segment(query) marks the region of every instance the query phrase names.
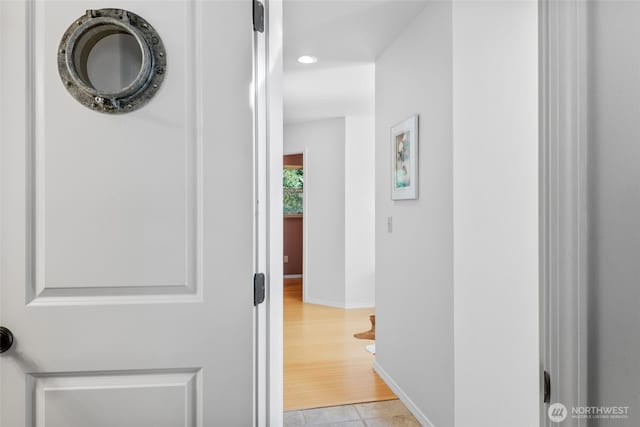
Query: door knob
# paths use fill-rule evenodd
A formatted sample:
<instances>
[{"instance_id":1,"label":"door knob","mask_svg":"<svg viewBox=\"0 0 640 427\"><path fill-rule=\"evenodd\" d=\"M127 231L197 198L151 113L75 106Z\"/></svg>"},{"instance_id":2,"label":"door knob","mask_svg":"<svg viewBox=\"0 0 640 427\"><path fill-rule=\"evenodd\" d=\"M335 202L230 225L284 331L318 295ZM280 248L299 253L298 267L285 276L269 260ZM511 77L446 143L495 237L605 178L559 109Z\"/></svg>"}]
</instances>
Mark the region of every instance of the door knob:
<instances>
[{"instance_id":1,"label":"door knob","mask_svg":"<svg viewBox=\"0 0 640 427\"><path fill-rule=\"evenodd\" d=\"M0 326L0 353L4 353L12 347L14 339L12 332L8 329L4 327Z\"/></svg>"}]
</instances>

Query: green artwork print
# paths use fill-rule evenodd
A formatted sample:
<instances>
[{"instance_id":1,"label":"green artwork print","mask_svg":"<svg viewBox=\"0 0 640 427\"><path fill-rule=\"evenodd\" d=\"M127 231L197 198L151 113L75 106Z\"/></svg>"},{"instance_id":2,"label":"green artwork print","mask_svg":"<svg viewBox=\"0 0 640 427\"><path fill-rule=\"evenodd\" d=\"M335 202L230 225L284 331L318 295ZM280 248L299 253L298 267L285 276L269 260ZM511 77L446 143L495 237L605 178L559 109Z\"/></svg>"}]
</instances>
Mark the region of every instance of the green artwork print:
<instances>
[{"instance_id":1,"label":"green artwork print","mask_svg":"<svg viewBox=\"0 0 640 427\"><path fill-rule=\"evenodd\" d=\"M304 178L302 169L283 169L283 208L284 214L303 214L303 194Z\"/></svg>"},{"instance_id":2,"label":"green artwork print","mask_svg":"<svg viewBox=\"0 0 640 427\"><path fill-rule=\"evenodd\" d=\"M411 186L410 171L411 164L410 151L410 131L406 131L395 135L395 153L396 157L395 166L395 188L403 188Z\"/></svg>"}]
</instances>

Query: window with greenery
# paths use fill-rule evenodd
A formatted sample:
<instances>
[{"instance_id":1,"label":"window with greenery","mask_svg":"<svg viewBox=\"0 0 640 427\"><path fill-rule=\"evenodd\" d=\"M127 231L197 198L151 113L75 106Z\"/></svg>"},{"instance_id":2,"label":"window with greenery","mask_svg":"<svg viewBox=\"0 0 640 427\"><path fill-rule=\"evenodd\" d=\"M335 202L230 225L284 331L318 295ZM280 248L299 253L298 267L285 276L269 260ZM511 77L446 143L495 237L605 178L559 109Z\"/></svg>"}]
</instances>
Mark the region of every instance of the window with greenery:
<instances>
[{"instance_id":1,"label":"window with greenery","mask_svg":"<svg viewBox=\"0 0 640 427\"><path fill-rule=\"evenodd\" d=\"M304 181L302 169L283 169L283 196L284 214L303 214L303 185Z\"/></svg>"}]
</instances>

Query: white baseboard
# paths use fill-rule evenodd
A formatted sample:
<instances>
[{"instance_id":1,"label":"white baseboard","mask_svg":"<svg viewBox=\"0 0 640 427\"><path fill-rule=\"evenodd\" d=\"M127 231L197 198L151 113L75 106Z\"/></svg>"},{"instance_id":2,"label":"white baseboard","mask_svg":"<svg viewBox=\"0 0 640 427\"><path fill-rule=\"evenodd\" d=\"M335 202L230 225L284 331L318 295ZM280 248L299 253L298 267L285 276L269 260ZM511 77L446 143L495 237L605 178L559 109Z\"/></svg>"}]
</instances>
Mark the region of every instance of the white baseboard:
<instances>
[{"instance_id":1,"label":"white baseboard","mask_svg":"<svg viewBox=\"0 0 640 427\"><path fill-rule=\"evenodd\" d=\"M374 362L374 369L387 385L405 405L423 427L435 427L434 425L399 386L379 364L376 359Z\"/></svg>"},{"instance_id":2,"label":"white baseboard","mask_svg":"<svg viewBox=\"0 0 640 427\"><path fill-rule=\"evenodd\" d=\"M315 298L307 298L302 302L306 303L315 304L337 308L346 309L365 308L369 308L374 309L375 304L370 302L357 303L351 303L347 304L340 302L333 301Z\"/></svg>"},{"instance_id":3,"label":"white baseboard","mask_svg":"<svg viewBox=\"0 0 640 427\"><path fill-rule=\"evenodd\" d=\"M351 302L353 303L348 303L344 305L344 308L349 309L363 308L367 308L374 309L375 307L375 303L371 302Z\"/></svg>"},{"instance_id":4,"label":"white baseboard","mask_svg":"<svg viewBox=\"0 0 640 427\"><path fill-rule=\"evenodd\" d=\"M340 302L333 301L315 298L311 297L311 298L308 297L302 302L307 303L314 304L332 307L337 308L345 308L344 303Z\"/></svg>"}]
</instances>

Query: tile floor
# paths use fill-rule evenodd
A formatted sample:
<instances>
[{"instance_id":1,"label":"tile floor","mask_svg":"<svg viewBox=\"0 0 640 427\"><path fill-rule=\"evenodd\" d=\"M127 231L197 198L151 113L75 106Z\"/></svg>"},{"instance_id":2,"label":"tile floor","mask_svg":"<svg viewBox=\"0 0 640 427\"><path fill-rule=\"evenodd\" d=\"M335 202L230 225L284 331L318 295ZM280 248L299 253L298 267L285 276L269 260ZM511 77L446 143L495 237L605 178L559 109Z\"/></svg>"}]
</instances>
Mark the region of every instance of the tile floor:
<instances>
[{"instance_id":1,"label":"tile floor","mask_svg":"<svg viewBox=\"0 0 640 427\"><path fill-rule=\"evenodd\" d=\"M392 400L330 407L284 412L284 427L304 427L308 426L321 427L420 427L419 423L402 403L398 399Z\"/></svg>"}]
</instances>

